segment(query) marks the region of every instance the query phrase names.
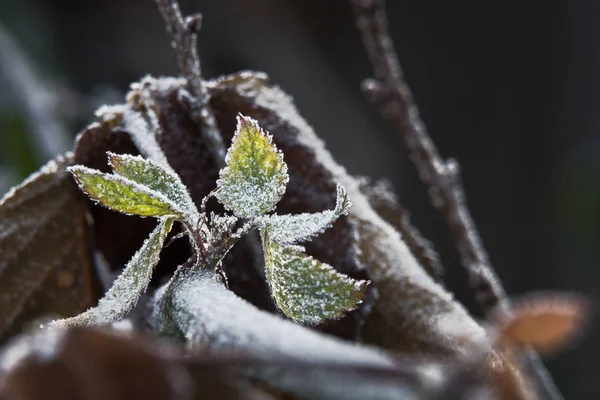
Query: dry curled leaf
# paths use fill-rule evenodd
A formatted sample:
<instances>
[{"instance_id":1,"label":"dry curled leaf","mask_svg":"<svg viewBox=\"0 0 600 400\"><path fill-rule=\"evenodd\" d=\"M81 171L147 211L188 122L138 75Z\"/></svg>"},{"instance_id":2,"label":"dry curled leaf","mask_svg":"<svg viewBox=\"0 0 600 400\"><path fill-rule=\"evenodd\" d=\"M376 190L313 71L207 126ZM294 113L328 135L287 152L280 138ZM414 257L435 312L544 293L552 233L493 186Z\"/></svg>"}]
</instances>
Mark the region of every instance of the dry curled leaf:
<instances>
[{"instance_id":1,"label":"dry curled leaf","mask_svg":"<svg viewBox=\"0 0 600 400\"><path fill-rule=\"evenodd\" d=\"M501 315L495 327L500 342L519 346L529 346L541 353L548 353L558 349L570 341L581 332L588 315L588 303L586 299L572 294L556 294L551 293L532 295L515 303L510 315Z\"/></svg>"},{"instance_id":2,"label":"dry curled leaf","mask_svg":"<svg viewBox=\"0 0 600 400\"><path fill-rule=\"evenodd\" d=\"M0 343L21 329L26 322L46 314L68 317L78 314L94 304L99 296L99 285L93 265L88 234L88 223L85 210L71 177L64 169L71 163L71 154L50 162L20 185L9 192L0 201Z\"/></svg>"},{"instance_id":3,"label":"dry curled leaf","mask_svg":"<svg viewBox=\"0 0 600 400\"><path fill-rule=\"evenodd\" d=\"M117 400L169 400L214 398L225 399L247 399L244 394L218 365L195 365L193 371L186 369L182 356L176 349L163 347L154 341L106 329L78 329L63 332L59 331L39 333L33 336L21 338L6 350L0 362L0 370L6 373L4 386L0 388L0 397L18 400L104 400L108 399Z\"/></svg>"},{"instance_id":4,"label":"dry curled leaf","mask_svg":"<svg viewBox=\"0 0 600 400\"><path fill-rule=\"evenodd\" d=\"M272 134L274 142L284 155L290 178L286 193L278 204L278 213L317 212L334 207L337 182L343 184L354 204L348 216L341 216L332 227L307 245L306 250L308 254L356 280L369 280L373 283L367 290L363 304L343 318L320 328L346 338L359 339L397 350L428 351L452 354L463 352L475 343L487 341L484 330L448 292L433 281L418 263L396 230L378 215L361 192L359 182L353 178L335 161L309 125L302 119L289 96L277 87L268 83L264 74L244 72L212 81L208 87L215 116L227 144L235 129L235 117L238 112L257 120L261 127Z\"/></svg>"}]
</instances>

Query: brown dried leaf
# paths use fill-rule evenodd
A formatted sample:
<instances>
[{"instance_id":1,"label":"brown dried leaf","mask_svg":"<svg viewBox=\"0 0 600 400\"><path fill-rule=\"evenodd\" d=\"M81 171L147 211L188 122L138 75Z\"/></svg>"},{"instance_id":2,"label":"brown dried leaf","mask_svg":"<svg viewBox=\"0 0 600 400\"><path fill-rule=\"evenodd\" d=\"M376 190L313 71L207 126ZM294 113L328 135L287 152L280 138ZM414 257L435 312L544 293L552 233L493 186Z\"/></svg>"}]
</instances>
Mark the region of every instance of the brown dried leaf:
<instances>
[{"instance_id":1,"label":"brown dried leaf","mask_svg":"<svg viewBox=\"0 0 600 400\"><path fill-rule=\"evenodd\" d=\"M500 317L499 321L496 326L500 342L520 346L529 346L541 353L548 353L558 349L570 341L581 332L588 315L588 303L585 298L571 294L536 294L515 303L511 314Z\"/></svg>"},{"instance_id":2,"label":"brown dried leaf","mask_svg":"<svg viewBox=\"0 0 600 400\"><path fill-rule=\"evenodd\" d=\"M269 85L264 74L244 72L209 83L211 102L218 124L226 142L230 140L235 128L235 117L238 112L256 119L261 127L273 134L273 141L283 153L290 177L286 193L276 209L278 213L315 212L334 207L337 182L343 184L354 204L347 216L343 216L328 230L306 246L307 253L355 279L372 281L363 304L340 320L318 328L342 337L353 339L361 338L371 343L398 350L429 351L450 354L463 351L476 342L487 340L484 331L452 297L423 270L393 227L386 223L369 204L368 199L360 191L359 183L335 162L320 140L298 113L289 96L275 86Z\"/></svg>"},{"instance_id":3,"label":"brown dried leaf","mask_svg":"<svg viewBox=\"0 0 600 400\"><path fill-rule=\"evenodd\" d=\"M71 163L71 155L50 162L37 173L7 194L0 202L0 343L22 328L26 322L45 314L53 314L65 317L76 315L94 304L99 296L99 286L93 265L88 240L88 223L86 219L84 206L79 199L78 191L69 174L65 172L65 167Z\"/></svg>"},{"instance_id":4,"label":"brown dried leaf","mask_svg":"<svg viewBox=\"0 0 600 400\"><path fill-rule=\"evenodd\" d=\"M271 353L267 351L260 354L231 349L221 352L215 347L209 352L194 353L172 345L161 344L152 339L105 329L75 329L67 331L43 331L31 336L21 337L0 355L0 397L15 400L76 400L98 400L102 399L127 400L155 400L245 399L264 400L305 398L362 400L397 399L415 400L425 398L436 389L429 384L428 370L439 371L439 365L426 363L416 359L399 360L390 364L377 366L356 360L343 363L326 351L319 360L278 356L276 340Z\"/></svg>"},{"instance_id":5,"label":"brown dried leaf","mask_svg":"<svg viewBox=\"0 0 600 400\"><path fill-rule=\"evenodd\" d=\"M54 399L67 400L132 400L137 399L152 400L217 398L222 399L245 399L244 394L227 375L225 370L214 365L195 366L192 375L184 365L182 356L149 340L103 329L74 329L64 332L53 332L24 338L13 346L20 346L21 360L5 360L1 367L8 368L4 385L0 392L0 398L24 400Z\"/></svg>"}]
</instances>

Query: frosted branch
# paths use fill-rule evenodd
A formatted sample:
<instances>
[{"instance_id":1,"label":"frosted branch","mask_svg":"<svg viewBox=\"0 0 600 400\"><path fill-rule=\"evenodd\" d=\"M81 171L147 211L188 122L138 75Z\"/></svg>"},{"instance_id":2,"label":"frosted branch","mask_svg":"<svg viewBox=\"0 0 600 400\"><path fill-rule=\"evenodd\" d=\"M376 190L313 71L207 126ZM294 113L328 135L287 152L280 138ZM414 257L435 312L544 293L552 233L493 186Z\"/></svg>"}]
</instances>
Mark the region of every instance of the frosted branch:
<instances>
[{"instance_id":1,"label":"frosted branch","mask_svg":"<svg viewBox=\"0 0 600 400\"><path fill-rule=\"evenodd\" d=\"M357 26L374 69L375 79L368 79L363 82L363 89L372 102L378 105L382 114L396 125L403 138L411 159L416 166L421 180L427 185L433 205L443 213L450 228L463 265L469 273L472 287L482 308L487 311L496 307L509 311L510 305L505 292L489 260L466 204L464 192L461 182L459 165L454 159L444 160L440 155L421 119L410 89L404 79L402 70L389 33L384 0L350 0L354 7ZM562 398L535 354L531 353L528 361L538 379L539 387L545 391L544 398L553 399Z\"/></svg>"},{"instance_id":2,"label":"frosted branch","mask_svg":"<svg viewBox=\"0 0 600 400\"><path fill-rule=\"evenodd\" d=\"M188 84L188 88L192 96L188 99L194 121L201 127L215 157L216 162L221 168L224 164L225 148L221 134L218 129L213 111L209 104L209 96L202 78L200 61L197 49L197 34L201 26L202 14L194 14L184 18L182 14L177 0L155 0L159 10L165 22L167 31L171 37L171 44L176 53L180 69Z\"/></svg>"}]
</instances>

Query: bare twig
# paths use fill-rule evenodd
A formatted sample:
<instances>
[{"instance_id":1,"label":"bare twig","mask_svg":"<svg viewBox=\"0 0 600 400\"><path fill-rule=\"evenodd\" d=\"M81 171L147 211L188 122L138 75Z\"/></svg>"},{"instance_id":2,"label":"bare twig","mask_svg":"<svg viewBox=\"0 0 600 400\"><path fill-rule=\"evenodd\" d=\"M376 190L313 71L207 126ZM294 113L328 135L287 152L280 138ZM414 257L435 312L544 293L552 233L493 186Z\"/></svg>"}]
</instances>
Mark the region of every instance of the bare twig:
<instances>
[{"instance_id":1,"label":"bare twig","mask_svg":"<svg viewBox=\"0 0 600 400\"><path fill-rule=\"evenodd\" d=\"M55 110L52 104L52 98L47 89L37 77L26 55L21 51L9 32L0 25L0 81L18 105L24 112L30 132L34 136L38 154L41 160L48 160L68 150L71 144L61 124L54 114Z\"/></svg>"},{"instance_id":2,"label":"bare twig","mask_svg":"<svg viewBox=\"0 0 600 400\"><path fill-rule=\"evenodd\" d=\"M447 223L450 228L463 265L467 270L478 301L485 311L495 308L510 310L510 303L484 249L467 207L461 182L458 163L452 159L444 160L428 134L420 117L411 92L404 79L402 70L387 28L388 23L385 13L384 0L351 0L354 7L357 25L374 69L375 79L368 79L363 84L363 89L372 101L378 105L385 116L396 124L403 137L411 158L417 169L421 180L428 186L431 199L434 206L443 212ZM535 354L531 353L527 359L537 379L540 389L545 391L544 398L553 399L562 398Z\"/></svg>"},{"instance_id":3,"label":"bare twig","mask_svg":"<svg viewBox=\"0 0 600 400\"><path fill-rule=\"evenodd\" d=\"M201 70L197 47L197 34L201 26L201 14L196 14L183 18L179 5L176 0L155 0L159 10L165 22L167 31L171 37L171 44L177 55L179 66L184 77L187 81L189 90L194 99L188 99L192 108L192 117L202 128L217 162L221 167L224 163L225 147L222 137L218 129L215 117L209 103L209 96L201 75Z\"/></svg>"}]
</instances>

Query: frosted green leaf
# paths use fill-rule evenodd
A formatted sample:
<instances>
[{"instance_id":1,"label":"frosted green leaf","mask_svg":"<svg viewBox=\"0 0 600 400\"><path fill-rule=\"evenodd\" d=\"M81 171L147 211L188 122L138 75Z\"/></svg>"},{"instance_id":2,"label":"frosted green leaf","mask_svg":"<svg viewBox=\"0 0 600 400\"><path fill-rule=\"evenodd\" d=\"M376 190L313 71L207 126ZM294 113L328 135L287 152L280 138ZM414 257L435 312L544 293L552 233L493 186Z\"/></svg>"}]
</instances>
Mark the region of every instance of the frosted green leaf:
<instances>
[{"instance_id":1,"label":"frosted green leaf","mask_svg":"<svg viewBox=\"0 0 600 400\"><path fill-rule=\"evenodd\" d=\"M273 210L275 206L284 194L288 180L287 167L283 159L283 155L272 142L272 138L259 127L257 122L251 118L239 115L237 119L237 127L226 157L227 166L220 171L220 177L217 182L217 188L216 197L225 207L239 217L250 218L259 216Z\"/></svg>"},{"instance_id":2,"label":"frosted green leaf","mask_svg":"<svg viewBox=\"0 0 600 400\"><path fill-rule=\"evenodd\" d=\"M269 215L263 216L258 219L258 224L263 230L268 224L270 237L271 241L281 244L292 244L306 241L330 228L335 221L342 215L346 215L351 206L351 202L343 186L338 184L336 205L333 210L328 210L318 213L308 213L284 215Z\"/></svg>"},{"instance_id":3,"label":"frosted green leaf","mask_svg":"<svg viewBox=\"0 0 600 400\"><path fill-rule=\"evenodd\" d=\"M136 305L140 297L147 289L151 279L153 271L159 260L159 256L165 239L173 224L173 218L168 217L160 220L157 226L129 262L121 274L114 282L103 298L99 301L98 305L75 317L52 321L48 326L52 328L66 328L76 326L105 325L121 319L127 315Z\"/></svg>"},{"instance_id":4,"label":"frosted green leaf","mask_svg":"<svg viewBox=\"0 0 600 400\"><path fill-rule=\"evenodd\" d=\"M72 173L80 187L91 198L106 207L127 214L158 217L161 216L182 216L183 212L170 200L164 195L138 183L118 175L107 174L96 170L81 166L67 167L67 170Z\"/></svg>"},{"instance_id":5,"label":"frosted green leaf","mask_svg":"<svg viewBox=\"0 0 600 400\"><path fill-rule=\"evenodd\" d=\"M269 226L261 232L266 268L266 277L276 304L286 316L293 320L315 325L325 320L338 318L345 312L353 309L362 300L368 281L357 281L336 271L330 266L320 262L302 252L304 248L297 246L282 246L272 241L269 236Z\"/></svg>"},{"instance_id":6,"label":"frosted green leaf","mask_svg":"<svg viewBox=\"0 0 600 400\"><path fill-rule=\"evenodd\" d=\"M162 194L174 203L183 212L187 214L196 214L196 207L188 192L186 187L181 181L178 175L168 167L163 166L152 160L126 154L116 154L108 152L108 155L110 163L115 173L128 179L138 183Z\"/></svg>"}]
</instances>

